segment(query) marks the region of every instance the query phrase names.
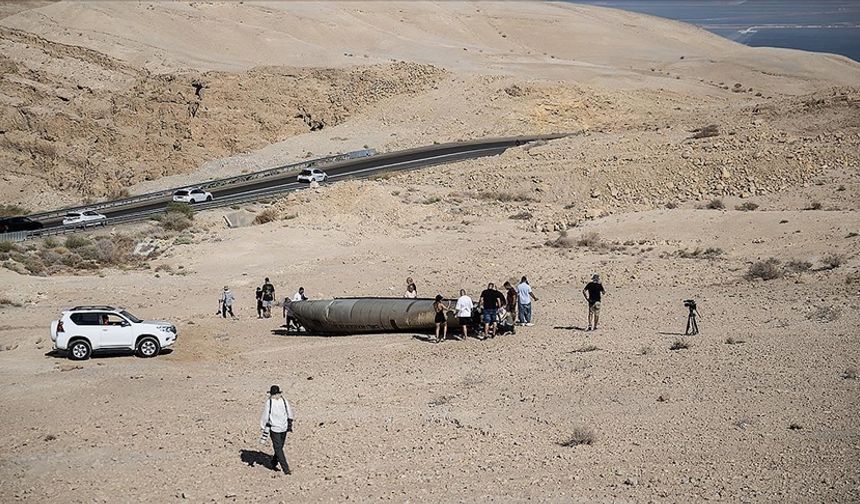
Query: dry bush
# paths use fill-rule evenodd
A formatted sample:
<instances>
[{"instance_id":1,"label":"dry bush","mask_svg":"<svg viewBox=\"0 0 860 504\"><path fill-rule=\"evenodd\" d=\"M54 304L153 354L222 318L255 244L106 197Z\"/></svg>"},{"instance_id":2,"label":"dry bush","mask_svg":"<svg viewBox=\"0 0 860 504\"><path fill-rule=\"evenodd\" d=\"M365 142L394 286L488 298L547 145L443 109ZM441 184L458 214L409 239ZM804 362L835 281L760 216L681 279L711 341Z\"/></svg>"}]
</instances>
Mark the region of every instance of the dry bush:
<instances>
[{"instance_id":1,"label":"dry bush","mask_svg":"<svg viewBox=\"0 0 860 504\"><path fill-rule=\"evenodd\" d=\"M680 339L676 339L671 345L669 348L674 351L676 350L687 349L691 347L690 343L684 340Z\"/></svg>"},{"instance_id":2,"label":"dry bush","mask_svg":"<svg viewBox=\"0 0 860 504\"><path fill-rule=\"evenodd\" d=\"M170 231L182 231L191 227L193 224L190 218L183 213L177 212L168 212L158 219L163 229Z\"/></svg>"},{"instance_id":3,"label":"dry bush","mask_svg":"<svg viewBox=\"0 0 860 504\"><path fill-rule=\"evenodd\" d=\"M17 246L13 242L7 241L0 241L0 253L7 253L14 252L19 250Z\"/></svg>"},{"instance_id":4,"label":"dry bush","mask_svg":"<svg viewBox=\"0 0 860 504\"><path fill-rule=\"evenodd\" d=\"M431 196L426 198L420 203L427 205L434 204L439 202L442 200L441 197L437 196Z\"/></svg>"},{"instance_id":5,"label":"dry bush","mask_svg":"<svg viewBox=\"0 0 860 504\"><path fill-rule=\"evenodd\" d=\"M193 220L194 216L194 211L190 204L181 202L169 202L166 208L167 213L178 213L183 215L189 219L189 220Z\"/></svg>"},{"instance_id":6,"label":"dry bush","mask_svg":"<svg viewBox=\"0 0 860 504\"><path fill-rule=\"evenodd\" d=\"M837 268L841 266L845 261L845 256L834 252L831 252L824 256L822 259L823 268L827 270L832 270Z\"/></svg>"},{"instance_id":7,"label":"dry bush","mask_svg":"<svg viewBox=\"0 0 860 504\"><path fill-rule=\"evenodd\" d=\"M695 250L691 251L685 249L677 252L679 257L687 259L715 259L724 254L723 249L710 247L705 249L701 249L697 247Z\"/></svg>"},{"instance_id":8,"label":"dry bush","mask_svg":"<svg viewBox=\"0 0 860 504\"><path fill-rule=\"evenodd\" d=\"M571 237L566 230L561 232L557 239L548 241L545 245L556 248L565 248L584 247L597 250L609 248L607 244L601 240L600 235L596 232L588 232L577 238Z\"/></svg>"},{"instance_id":9,"label":"dry bush","mask_svg":"<svg viewBox=\"0 0 860 504\"><path fill-rule=\"evenodd\" d=\"M9 299L4 297L0 297L0 307L19 307L23 306L21 304Z\"/></svg>"},{"instance_id":10,"label":"dry bush","mask_svg":"<svg viewBox=\"0 0 860 504\"><path fill-rule=\"evenodd\" d=\"M811 269L812 263L807 261L797 260L791 260L785 263L784 270L790 273L800 273L805 272Z\"/></svg>"},{"instance_id":11,"label":"dry bush","mask_svg":"<svg viewBox=\"0 0 860 504\"><path fill-rule=\"evenodd\" d=\"M72 235L67 237L64 244L65 248L72 250L91 245L91 241L85 237L80 235Z\"/></svg>"},{"instance_id":12,"label":"dry bush","mask_svg":"<svg viewBox=\"0 0 860 504\"><path fill-rule=\"evenodd\" d=\"M805 210L819 210L822 208L822 204L817 201L815 201L811 203L809 207L805 208Z\"/></svg>"},{"instance_id":13,"label":"dry bush","mask_svg":"<svg viewBox=\"0 0 860 504\"><path fill-rule=\"evenodd\" d=\"M0 217L9 217L26 215L30 212L20 206L7 204L2 204L0 207Z\"/></svg>"},{"instance_id":14,"label":"dry bush","mask_svg":"<svg viewBox=\"0 0 860 504\"><path fill-rule=\"evenodd\" d=\"M758 204L751 202L747 202L742 203L744 204L738 205L734 209L741 211L752 211L756 210L759 206Z\"/></svg>"},{"instance_id":15,"label":"dry bush","mask_svg":"<svg viewBox=\"0 0 860 504\"><path fill-rule=\"evenodd\" d=\"M664 206L668 209L674 209L678 207L678 205L676 202L672 201L669 202Z\"/></svg>"},{"instance_id":16,"label":"dry bush","mask_svg":"<svg viewBox=\"0 0 860 504\"><path fill-rule=\"evenodd\" d=\"M708 202L705 208L715 210L720 210L725 208L725 206L722 200L723 199L715 198Z\"/></svg>"},{"instance_id":17,"label":"dry bush","mask_svg":"<svg viewBox=\"0 0 860 504\"><path fill-rule=\"evenodd\" d=\"M515 193L496 191L483 191L478 194L479 199L503 202L531 202L538 201L533 197L524 193Z\"/></svg>"},{"instance_id":18,"label":"dry bush","mask_svg":"<svg viewBox=\"0 0 860 504\"><path fill-rule=\"evenodd\" d=\"M560 446L567 447L574 447L582 445L592 445L595 441L595 434L589 429L580 427L576 427L566 439L558 443Z\"/></svg>"},{"instance_id":19,"label":"dry bush","mask_svg":"<svg viewBox=\"0 0 860 504\"><path fill-rule=\"evenodd\" d=\"M509 216L509 219L516 220L527 220L532 218L533 216L530 212L526 211L523 211Z\"/></svg>"},{"instance_id":20,"label":"dry bush","mask_svg":"<svg viewBox=\"0 0 860 504\"><path fill-rule=\"evenodd\" d=\"M712 124L699 128L689 131L693 134L687 139L699 139L718 136L719 134L719 128L717 124Z\"/></svg>"},{"instance_id":21,"label":"dry bush","mask_svg":"<svg viewBox=\"0 0 860 504\"><path fill-rule=\"evenodd\" d=\"M275 221L278 217L278 211L274 208L267 208L255 215L254 224L263 224Z\"/></svg>"},{"instance_id":22,"label":"dry bush","mask_svg":"<svg viewBox=\"0 0 860 504\"><path fill-rule=\"evenodd\" d=\"M759 261L752 264L745 276L748 280L761 279L766 281L781 278L783 275L783 271L780 265L780 261L775 258L770 258L764 261Z\"/></svg>"},{"instance_id":23,"label":"dry bush","mask_svg":"<svg viewBox=\"0 0 860 504\"><path fill-rule=\"evenodd\" d=\"M584 345L580 347L580 348L572 350L571 353L583 353L595 351L599 350L598 346L592 345Z\"/></svg>"},{"instance_id":24,"label":"dry bush","mask_svg":"<svg viewBox=\"0 0 860 504\"><path fill-rule=\"evenodd\" d=\"M841 309L838 307L831 306L823 306L817 307L807 314L806 318L812 321L824 323L834 322L840 318L841 314Z\"/></svg>"}]
</instances>

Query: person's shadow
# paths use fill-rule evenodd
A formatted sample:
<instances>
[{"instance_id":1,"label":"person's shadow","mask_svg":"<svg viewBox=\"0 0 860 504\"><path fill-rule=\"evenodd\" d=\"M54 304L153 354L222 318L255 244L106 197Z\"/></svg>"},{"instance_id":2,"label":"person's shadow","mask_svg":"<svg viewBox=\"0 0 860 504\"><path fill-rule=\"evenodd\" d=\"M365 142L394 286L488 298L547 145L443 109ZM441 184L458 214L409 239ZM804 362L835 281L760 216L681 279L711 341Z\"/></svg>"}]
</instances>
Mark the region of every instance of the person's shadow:
<instances>
[{"instance_id":1,"label":"person's shadow","mask_svg":"<svg viewBox=\"0 0 860 504\"><path fill-rule=\"evenodd\" d=\"M580 331L586 331L586 328L578 326L554 326L553 329L565 330Z\"/></svg>"},{"instance_id":2,"label":"person's shadow","mask_svg":"<svg viewBox=\"0 0 860 504\"><path fill-rule=\"evenodd\" d=\"M269 469L272 469L271 464L272 456L256 450L248 450L242 449L240 452L240 459L250 467L255 467L256 465L260 465Z\"/></svg>"}]
</instances>

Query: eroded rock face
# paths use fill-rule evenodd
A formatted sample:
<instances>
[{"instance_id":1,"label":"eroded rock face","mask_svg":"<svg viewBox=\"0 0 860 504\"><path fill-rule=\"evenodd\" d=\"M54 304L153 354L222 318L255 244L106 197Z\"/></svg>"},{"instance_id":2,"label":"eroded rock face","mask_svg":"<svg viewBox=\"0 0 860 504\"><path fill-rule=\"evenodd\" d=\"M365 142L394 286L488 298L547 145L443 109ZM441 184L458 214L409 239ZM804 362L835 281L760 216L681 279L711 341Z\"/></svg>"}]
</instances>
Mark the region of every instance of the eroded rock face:
<instances>
[{"instance_id":1,"label":"eroded rock face","mask_svg":"<svg viewBox=\"0 0 860 504\"><path fill-rule=\"evenodd\" d=\"M88 49L51 42L30 34L2 27L0 31L0 67L4 76L0 83L0 164L14 166L17 173L43 178L49 187L86 197L118 197L132 184L195 169L202 161L254 149L296 135L339 124L364 107L394 95L416 93L433 85L445 72L429 65L405 63L337 69L299 69L280 67L262 67L239 73L213 72L193 72L157 75Z\"/></svg>"}]
</instances>

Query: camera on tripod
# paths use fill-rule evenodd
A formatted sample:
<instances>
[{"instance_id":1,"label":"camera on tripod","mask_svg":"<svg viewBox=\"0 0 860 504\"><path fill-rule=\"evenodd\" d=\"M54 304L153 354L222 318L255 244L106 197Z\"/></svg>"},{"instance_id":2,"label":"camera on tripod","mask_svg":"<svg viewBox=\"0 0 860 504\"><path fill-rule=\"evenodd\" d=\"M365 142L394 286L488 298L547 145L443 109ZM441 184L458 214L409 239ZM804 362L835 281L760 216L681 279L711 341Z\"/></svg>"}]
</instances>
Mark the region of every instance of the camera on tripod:
<instances>
[{"instance_id":1,"label":"camera on tripod","mask_svg":"<svg viewBox=\"0 0 860 504\"><path fill-rule=\"evenodd\" d=\"M689 311L685 335L695 335L699 333L697 322L697 315L698 315L696 302L692 299L687 299L683 301L684 306L688 308Z\"/></svg>"}]
</instances>

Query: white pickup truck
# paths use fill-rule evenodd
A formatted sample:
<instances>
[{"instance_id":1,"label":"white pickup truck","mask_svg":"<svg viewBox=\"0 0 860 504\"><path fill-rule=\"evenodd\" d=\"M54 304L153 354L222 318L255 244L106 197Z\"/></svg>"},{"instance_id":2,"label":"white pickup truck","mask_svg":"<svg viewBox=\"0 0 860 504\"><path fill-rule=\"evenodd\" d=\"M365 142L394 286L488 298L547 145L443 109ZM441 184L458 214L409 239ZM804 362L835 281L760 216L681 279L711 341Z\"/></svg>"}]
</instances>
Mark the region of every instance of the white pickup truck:
<instances>
[{"instance_id":1,"label":"white pickup truck","mask_svg":"<svg viewBox=\"0 0 860 504\"><path fill-rule=\"evenodd\" d=\"M63 312L59 320L51 321L51 337L55 349L67 351L70 359L77 360L89 359L93 351L126 349L134 351L141 357L153 357L159 354L161 350L174 344L177 337L176 327L172 323L163 321L142 321L127 311L109 306L78 306Z\"/></svg>"}]
</instances>

